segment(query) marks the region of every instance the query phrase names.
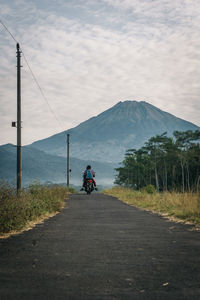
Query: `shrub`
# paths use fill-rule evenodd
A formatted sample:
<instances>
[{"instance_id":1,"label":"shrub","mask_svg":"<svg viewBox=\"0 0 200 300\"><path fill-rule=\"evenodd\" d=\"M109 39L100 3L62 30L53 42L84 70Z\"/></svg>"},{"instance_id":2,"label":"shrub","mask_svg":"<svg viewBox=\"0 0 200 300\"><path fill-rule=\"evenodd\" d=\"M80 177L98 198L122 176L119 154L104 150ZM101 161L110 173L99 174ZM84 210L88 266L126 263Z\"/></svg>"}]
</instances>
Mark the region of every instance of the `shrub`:
<instances>
[{"instance_id":1,"label":"shrub","mask_svg":"<svg viewBox=\"0 0 200 300\"><path fill-rule=\"evenodd\" d=\"M0 233L6 233L12 230L21 230L25 226L27 222L32 221L49 213L53 213L59 211L64 206L64 201L69 193L75 191L71 188L68 188L57 185L47 186L42 186L39 182L35 182L31 184L27 190L22 190L17 198L15 189L6 182L1 181L0 184Z\"/></svg>"},{"instance_id":2,"label":"shrub","mask_svg":"<svg viewBox=\"0 0 200 300\"><path fill-rule=\"evenodd\" d=\"M149 184L149 185L146 186L141 189L141 191L147 192L148 194L152 194L156 193L156 189L155 189L154 185Z\"/></svg>"}]
</instances>

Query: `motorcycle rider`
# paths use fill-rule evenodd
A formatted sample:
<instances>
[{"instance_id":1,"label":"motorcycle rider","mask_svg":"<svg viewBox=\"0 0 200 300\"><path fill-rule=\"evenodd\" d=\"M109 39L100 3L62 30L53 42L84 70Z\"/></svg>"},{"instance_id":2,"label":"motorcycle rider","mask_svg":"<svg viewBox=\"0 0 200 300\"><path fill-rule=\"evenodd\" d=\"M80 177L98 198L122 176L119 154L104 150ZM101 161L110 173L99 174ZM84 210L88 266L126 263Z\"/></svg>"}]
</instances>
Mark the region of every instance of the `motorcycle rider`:
<instances>
[{"instance_id":1,"label":"motorcycle rider","mask_svg":"<svg viewBox=\"0 0 200 300\"><path fill-rule=\"evenodd\" d=\"M96 183L94 179L95 175L95 173L93 169L92 169L90 165L89 164L86 168L86 169L83 174L83 182L82 186L81 191L85 189L84 188L86 184L87 179L92 179L96 192L97 190Z\"/></svg>"}]
</instances>

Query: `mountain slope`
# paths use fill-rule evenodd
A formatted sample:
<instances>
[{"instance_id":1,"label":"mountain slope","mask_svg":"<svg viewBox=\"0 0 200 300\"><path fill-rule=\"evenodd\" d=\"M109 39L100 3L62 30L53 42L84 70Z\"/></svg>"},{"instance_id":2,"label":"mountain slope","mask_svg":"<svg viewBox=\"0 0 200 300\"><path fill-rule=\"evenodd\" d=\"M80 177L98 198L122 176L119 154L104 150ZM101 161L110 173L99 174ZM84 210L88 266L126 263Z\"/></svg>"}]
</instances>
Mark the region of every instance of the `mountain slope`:
<instances>
[{"instance_id":1,"label":"mountain slope","mask_svg":"<svg viewBox=\"0 0 200 300\"><path fill-rule=\"evenodd\" d=\"M38 180L42 183L49 181L56 183L62 183L66 182L66 158L52 155L46 153L40 150L32 148L26 147L22 147L22 173L23 185L28 185L31 181ZM90 163L96 172L96 176L97 184L105 185L109 185L113 183L116 164L103 163L91 161L87 161L81 160L74 158L70 158L70 167L72 171L70 175L70 183L77 185L81 185L82 179L82 172L86 167L87 164ZM3 178L15 184L16 178L16 148L11 143L6 145L0 146L0 178Z\"/></svg>"},{"instance_id":2,"label":"mountain slope","mask_svg":"<svg viewBox=\"0 0 200 300\"><path fill-rule=\"evenodd\" d=\"M55 155L66 156L66 133L70 133L70 150L73 157L75 157L90 160L113 162L118 162L123 159L125 151L129 148L137 148L142 146L147 139L157 134L160 134L166 131L171 136L174 130L184 131L189 130L197 130L199 127L191 123L176 117L168 113L163 111L148 103L143 101L139 102L135 101L125 101L119 103L95 117L89 119L76 127L64 132L52 136L48 138L36 142L30 145L36 148Z\"/></svg>"}]
</instances>

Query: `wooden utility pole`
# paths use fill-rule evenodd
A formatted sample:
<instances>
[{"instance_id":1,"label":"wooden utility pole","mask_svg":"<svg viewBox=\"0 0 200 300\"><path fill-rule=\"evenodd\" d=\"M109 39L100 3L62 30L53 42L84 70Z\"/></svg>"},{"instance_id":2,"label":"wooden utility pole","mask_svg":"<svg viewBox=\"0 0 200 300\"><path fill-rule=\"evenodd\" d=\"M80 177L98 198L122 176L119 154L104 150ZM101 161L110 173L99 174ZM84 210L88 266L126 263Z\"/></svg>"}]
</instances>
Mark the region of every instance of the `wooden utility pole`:
<instances>
[{"instance_id":1,"label":"wooden utility pole","mask_svg":"<svg viewBox=\"0 0 200 300\"><path fill-rule=\"evenodd\" d=\"M69 177L70 173L69 158L69 140L70 134L67 134L67 187L69 187Z\"/></svg>"},{"instance_id":2,"label":"wooden utility pole","mask_svg":"<svg viewBox=\"0 0 200 300\"><path fill-rule=\"evenodd\" d=\"M22 183L22 172L21 145L21 55L20 46L18 42L16 46L17 50L17 192L18 194L21 189Z\"/></svg>"}]
</instances>

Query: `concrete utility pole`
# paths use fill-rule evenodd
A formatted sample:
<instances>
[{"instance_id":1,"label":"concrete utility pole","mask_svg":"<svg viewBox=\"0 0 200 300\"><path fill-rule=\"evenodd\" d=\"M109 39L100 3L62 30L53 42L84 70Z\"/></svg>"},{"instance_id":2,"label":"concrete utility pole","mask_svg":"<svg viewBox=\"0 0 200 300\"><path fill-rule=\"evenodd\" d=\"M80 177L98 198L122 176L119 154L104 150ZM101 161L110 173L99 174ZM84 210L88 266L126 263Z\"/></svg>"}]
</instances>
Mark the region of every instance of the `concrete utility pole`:
<instances>
[{"instance_id":1,"label":"concrete utility pole","mask_svg":"<svg viewBox=\"0 0 200 300\"><path fill-rule=\"evenodd\" d=\"M22 172L21 145L21 55L20 46L18 42L16 46L17 50L17 192L18 194L21 189L22 183Z\"/></svg>"},{"instance_id":2,"label":"concrete utility pole","mask_svg":"<svg viewBox=\"0 0 200 300\"><path fill-rule=\"evenodd\" d=\"M69 187L69 177L70 173L69 158L69 140L70 134L67 134L67 187Z\"/></svg>"}]
</instances>

